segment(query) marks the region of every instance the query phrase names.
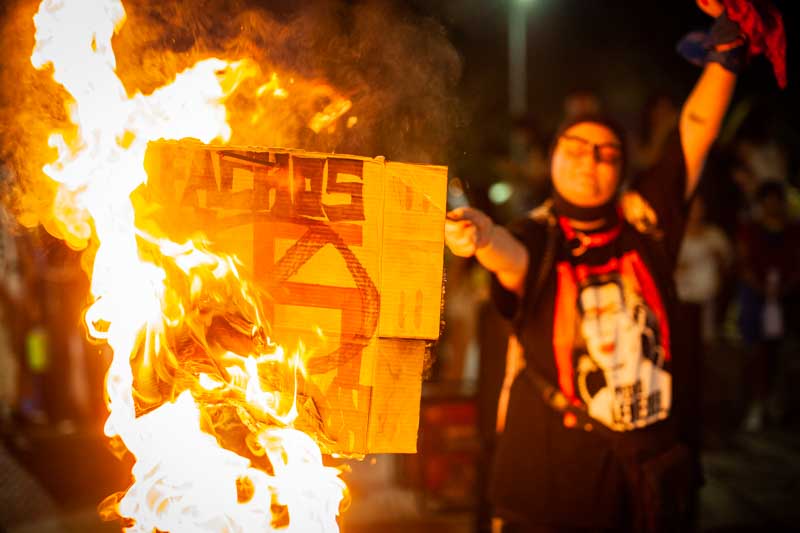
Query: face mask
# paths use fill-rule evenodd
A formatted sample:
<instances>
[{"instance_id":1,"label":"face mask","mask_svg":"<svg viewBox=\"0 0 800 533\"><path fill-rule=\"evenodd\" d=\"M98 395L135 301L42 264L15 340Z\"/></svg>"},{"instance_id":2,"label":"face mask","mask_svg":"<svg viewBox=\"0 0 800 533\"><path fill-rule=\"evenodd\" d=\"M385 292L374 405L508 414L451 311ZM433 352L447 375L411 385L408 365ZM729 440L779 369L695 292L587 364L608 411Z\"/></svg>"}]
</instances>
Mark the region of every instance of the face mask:
<instances>
[{"instance_id":1,"label":"face mask","mask_svg":"<svg viewBox=\"0 0 800 533\"><path fill-rule=\"evenodd\" d=\"M598 206L588 207L582 207L574 205L561 196L553 186L552 190L553 206L556 213L569 219L577 220L587 222L601 220L605 220L607 224L616 221L618 215L616 210L617 198L616 194L607 202Z\"/></svg>"}]
</instances>

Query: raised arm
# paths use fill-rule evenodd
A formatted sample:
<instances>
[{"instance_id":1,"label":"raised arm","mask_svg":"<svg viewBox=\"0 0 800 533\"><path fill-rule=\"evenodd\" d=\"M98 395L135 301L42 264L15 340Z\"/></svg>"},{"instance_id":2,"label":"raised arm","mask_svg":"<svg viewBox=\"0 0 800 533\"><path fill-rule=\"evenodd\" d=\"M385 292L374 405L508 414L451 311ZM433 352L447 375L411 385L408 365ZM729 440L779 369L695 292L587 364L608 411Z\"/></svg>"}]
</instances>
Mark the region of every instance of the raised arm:
<instances>
[{"instance_id":1,"label":"raised arm","mask_svg":"<svg viewBox=\"0 0 800 533\"><path fill-rule=\"evenodd\" d=\"M476 257L483 267L494 273L502 286L521 297L524 290L524 282L528 267L529 257L527 249L506 228L494 224L490 217L477 209L467 207L455 209L448 213L445 228L445 243L455 255L463 257Z\"/></svg>"},{"instance_id":2,"label":"raised arm","mask_svg":"<svg viewBox=\"0 0 800 533\"><path fill-rule=\"evenodd\" d=\"M687 176L686 195L691 196L698 184L709 150L717 137L732 97L737 76L717 63L711 62L704 67L703 72L683 107L680 120L680 132L682 147L686 163Z\"/></svg>"},{"instance_id":3,"label":"raised arm","mask_svg":"<svg viewBox=\"0 0 800 533\"><path fill-rule=\"evenodd\" d=\"M708 53L703 71L685 103L682 110L679 124L682 147L686 163L687 176L686 193L687 197L691 196L698 184L709 150L716 139L727 111L734 91L736 80L736 72L740 66L745 49L745 41L741 36L737 25L728 19L724 12L724 7L719 0L697 0L698 6L716 19L709 36L708 44L711 48Z\"/></svg>"}]
</instances>

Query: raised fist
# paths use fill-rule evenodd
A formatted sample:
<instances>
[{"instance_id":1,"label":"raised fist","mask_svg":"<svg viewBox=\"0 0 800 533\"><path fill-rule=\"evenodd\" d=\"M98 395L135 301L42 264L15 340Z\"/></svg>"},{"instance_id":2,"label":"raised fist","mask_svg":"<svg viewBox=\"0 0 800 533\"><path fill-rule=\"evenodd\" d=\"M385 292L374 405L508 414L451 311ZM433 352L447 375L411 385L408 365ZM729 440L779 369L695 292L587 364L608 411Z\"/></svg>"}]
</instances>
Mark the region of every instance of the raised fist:
<instances>
[{"instance_id":1,"label":"raised fist","mask_svg":"<svg viewBox=\"0 0 800 533\"><path fill-rule=\"evenodd\" d=\"M719 17L725 10L724 3L720 0L696 0L698 7L703 11L712 17L715 18Z\"/></svg>"}]
</instances>

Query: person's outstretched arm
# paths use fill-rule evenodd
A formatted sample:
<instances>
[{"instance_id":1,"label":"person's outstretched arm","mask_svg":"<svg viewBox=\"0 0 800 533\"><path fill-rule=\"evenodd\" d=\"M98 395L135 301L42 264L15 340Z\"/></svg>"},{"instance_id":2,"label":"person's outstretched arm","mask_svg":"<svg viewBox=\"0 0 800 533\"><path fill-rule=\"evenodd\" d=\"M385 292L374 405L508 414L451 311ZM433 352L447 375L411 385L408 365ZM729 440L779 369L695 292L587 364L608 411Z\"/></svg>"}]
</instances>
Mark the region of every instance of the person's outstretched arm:
<instances>
[{"instance_id":1,"label":"person's outstretched arm","mask_svg":"<svg viewBox=\"0 0 800 533\"><path fill-rule=\"evenodd\" d=\"M736 75L716 63L711 62L706 65L701 76L684 105L680 121L680 132L682 147L686 163L687 177L686 198L694 192L702 172L709 150L716 139L729 106L736 82Z\"/></svg>"},{"instance_id":2,"label":"person's outstretched arm","mask_svg":"<svg viewBox=\"0 0 800 533\"><path fill-rule=\"evenodd\" d=\"M700 8L717 19L711 33L716 42L708 58L701 75L683 106L680 119L680 134L687 172L686 197L691 196L698 184L709 150L717 137L732 98L736 82L735 61L730 61L732 54L740 54L744 53L745 40L738 34L738 27L724 15L724 6L717 0L697 0Z\"/></svg>"},{"instance_id":3,"label":"person's outstretched arm","mask_svg":"<svg viewBox=\"0 0 800 533\"><path fill-rule=\"evenodd\" d=\"M479 210L468 207L454 209L448 213L445 225L445 242L454 254L461 257L476 257L483 267L495 274L500 284L508 290L520 296L524 293L524 282L528 268L529 256L527 249L506 228L494 224L490 217Z\"/></svg>"}]
</instances>

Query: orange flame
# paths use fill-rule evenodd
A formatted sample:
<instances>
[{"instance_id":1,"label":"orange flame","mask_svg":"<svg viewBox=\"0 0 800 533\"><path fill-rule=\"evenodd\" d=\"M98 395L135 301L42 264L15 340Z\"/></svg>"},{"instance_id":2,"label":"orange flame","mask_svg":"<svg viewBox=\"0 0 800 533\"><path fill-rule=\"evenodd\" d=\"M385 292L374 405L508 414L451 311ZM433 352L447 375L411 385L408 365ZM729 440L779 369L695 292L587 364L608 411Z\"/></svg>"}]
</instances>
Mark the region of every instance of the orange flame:
<instances>
[{"instance_id":1,"label":"orange flame","mask_svg":"<svg viewBox=\"0 0 800 533\"><path fill-rule=\"evenodd\" d=\"M58 150L58 160L42 169L59 186L53 208L57 227L53 230L76 250L96 241L91 288L94 301L85 314L90 337L107 342L115 354L106 379L109 413L105 430L109 437L118 437L135 456L134 482L127 492L107 499L104 513L126 517L129 531L337 531L336 518L345 490L337 469L323 466L320 448L312 437L292 427L298 416L298 384L304 377L302 348L290 355L271 341L260 303L262 295L241 275L236 258L213 253L201 239L180 244L137 227L131 193L146 181L144 154L150 140L192 137L205 142L225 142L231 134L224 102L244 81L258 75L260 69L249 60L232 62L215 58L203 60L151 94L129 94L117 76L111 39L126 20L120 0L65 1L44 0L35 16L36 44L31 59L36 68L52 67L53 77L75 98L68 109L77 134L53 133L48 142ZM328 127L350 108L350 101L336 100L322 112L322 127ZM284 99L288 93L275 73L258 93Z\"/></svg>"}]
</instances>

